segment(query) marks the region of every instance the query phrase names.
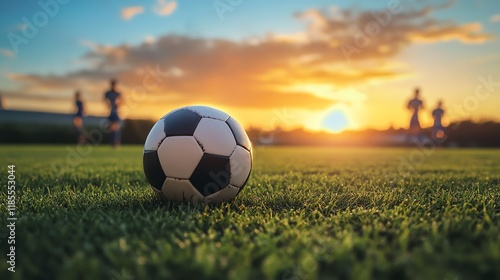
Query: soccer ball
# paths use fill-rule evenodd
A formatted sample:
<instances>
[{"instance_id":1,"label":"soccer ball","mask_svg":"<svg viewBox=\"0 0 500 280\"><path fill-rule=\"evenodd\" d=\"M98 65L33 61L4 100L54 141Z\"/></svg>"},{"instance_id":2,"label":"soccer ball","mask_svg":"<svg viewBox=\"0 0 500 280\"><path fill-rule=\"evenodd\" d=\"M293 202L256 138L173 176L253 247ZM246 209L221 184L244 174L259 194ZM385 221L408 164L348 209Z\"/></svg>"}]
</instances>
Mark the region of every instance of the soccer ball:
<instances>
[{"instance_id":1,"label":"soccer ball","mask_svg":"<svg viewBox=\"0 0 500 280\"><path fill-rule=\"evenodd\" d=\"M143 157L143 164L145 175L153 190L164 200L214 203L230 201L243 189L250 175L253 155L251 143L245 131L237 121L226 113L210 107L202 106L189 106L172 111L160 119L152 128L145 142Z\"/></svg>"}]
</instances>

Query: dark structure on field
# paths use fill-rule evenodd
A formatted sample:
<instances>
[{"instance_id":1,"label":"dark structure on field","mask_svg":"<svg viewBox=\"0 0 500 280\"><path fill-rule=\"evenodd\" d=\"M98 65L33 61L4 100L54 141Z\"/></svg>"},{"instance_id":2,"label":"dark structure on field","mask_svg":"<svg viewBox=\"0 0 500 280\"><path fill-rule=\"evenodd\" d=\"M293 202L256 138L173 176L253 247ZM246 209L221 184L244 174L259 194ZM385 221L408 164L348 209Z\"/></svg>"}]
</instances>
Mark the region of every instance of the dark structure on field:
<instances>
[{"instance_id":1,"label":"dark structure on field","mask_svg":"<svg viewBox=\"0 0 500 280\"><path fill-rule=\"evenodd\" d=\"M350 131L334 134L323 132L313 132L302 129L284 130L280 129L270 130L264 130L257 128L249 128L247 132L254 145L294 145L343 146L406 146L407 130L401 129ZM25 143L58 144L64 143L73 144L75 140L75 132L72 126L72 115L52 113L9 110L0 110L0 143L9 143L14 144ZM500 123L490 121L478 123L470 121L464 121L459 123L452 123L446 130L446 141L437 145L445 147L500 147ZM146 138L155 121L151 120L140 120L126 119L123 124L122 133L122 144L144 144ZM105 117L89 116L84 119L85 132L90 134L99 132L103 134L103 139L93 144L108 143ZM428 128L423 130L425 135L431 135L431 130Z\"/></svg>"},{"instance_id":2,"label":"dark structure on field","mask_svg":"<svg viewBox=\"0 0 500 280\"><path fill-rule=\"evenodd\" d=\"M73 114L66 114L9 110L0 110L0 143L19 144L72 144L75 142L76 132L72 124ZM128 120L124 120L122 131L124 144L143 144L154 122L150 120ZM92 144L109 143L108 126L106 117L88 116L84 118L84 133L88 135Z\"/></svg>"}]
</instances>

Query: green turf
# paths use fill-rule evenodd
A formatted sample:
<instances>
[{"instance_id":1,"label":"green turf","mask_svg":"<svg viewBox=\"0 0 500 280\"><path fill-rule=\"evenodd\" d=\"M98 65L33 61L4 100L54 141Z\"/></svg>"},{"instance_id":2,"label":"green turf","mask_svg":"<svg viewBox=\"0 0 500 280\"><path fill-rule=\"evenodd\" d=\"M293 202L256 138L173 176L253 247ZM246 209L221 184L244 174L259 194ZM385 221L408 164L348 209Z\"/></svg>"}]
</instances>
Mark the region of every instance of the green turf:
<instances>
[{"instance_id":1,"label":"green turf","mask_svg":"<svg viewBox=\"0 0 500 280\"><path fill-rule=\"evenodd\" d=\"M214 206L161 203L149 188L142 172L141 147L123 147L119 152L107 147L94 147L89 153L78 158L64 147L2 146L0 152L3 190L1 194L2 246L1 279L314 279L500 279L500 150L421 150L416 149L320 148L259 148L255 150L254 170L247 186L233 203ZM7 164L16 164L18 183L17 265L15 274L8 273L5 258L6 187ZM405 161L417 160L410 171Z\"/></svg>"}]
</instances>

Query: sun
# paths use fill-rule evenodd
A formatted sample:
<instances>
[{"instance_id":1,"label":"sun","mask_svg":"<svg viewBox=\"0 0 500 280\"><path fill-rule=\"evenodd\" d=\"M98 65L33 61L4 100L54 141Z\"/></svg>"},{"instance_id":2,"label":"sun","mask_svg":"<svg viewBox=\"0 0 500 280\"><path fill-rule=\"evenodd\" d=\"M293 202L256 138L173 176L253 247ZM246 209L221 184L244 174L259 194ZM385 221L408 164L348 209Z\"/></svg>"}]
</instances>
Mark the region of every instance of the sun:
<instances>
[{"instance_id":1,"label":"sun","mask_svg":"<svg viewBox=\"0 0 500 280\"><path fill-rule=\"evenodd\" d=\"M343 111L336 109L331 111L330 111L323 120L322 123L322 127L327 130L331 132L337 133L341 132L346 129L349 125L349 121L346 115Z\"/></svg>"}]
</instances>

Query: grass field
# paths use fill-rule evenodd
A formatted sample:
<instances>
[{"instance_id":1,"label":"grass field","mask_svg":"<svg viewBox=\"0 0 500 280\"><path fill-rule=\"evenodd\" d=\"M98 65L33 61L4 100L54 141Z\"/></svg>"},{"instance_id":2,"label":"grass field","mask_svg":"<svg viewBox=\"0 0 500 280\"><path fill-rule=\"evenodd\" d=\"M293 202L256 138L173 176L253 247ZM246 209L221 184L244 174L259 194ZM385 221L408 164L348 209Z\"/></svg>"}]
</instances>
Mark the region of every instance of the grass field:
<instances>
[{"instance_id":1,"label":"grass field","mask_svg":"<svg viewBox=\"0 0 500 280\"><path fill-rule=\"evenodd\" d=\"M95 147L89 154L78 158L63 147L3 146L0 150L3 190L1 194L2 246L1 279L292 279L500 279L500 150L441 150L431 151L419 158L415 149L323 148L256 148L252 176L244 190L233 203L213 206L161 203L149 188L142 172L142 147L123 147L119 152L107 147ZM7 164L16 164L17 182L16 273L8 272L6 263L7 235L6 185ZM413 159L423 159L408 167Z\"/></svg>"}]
</instances>

